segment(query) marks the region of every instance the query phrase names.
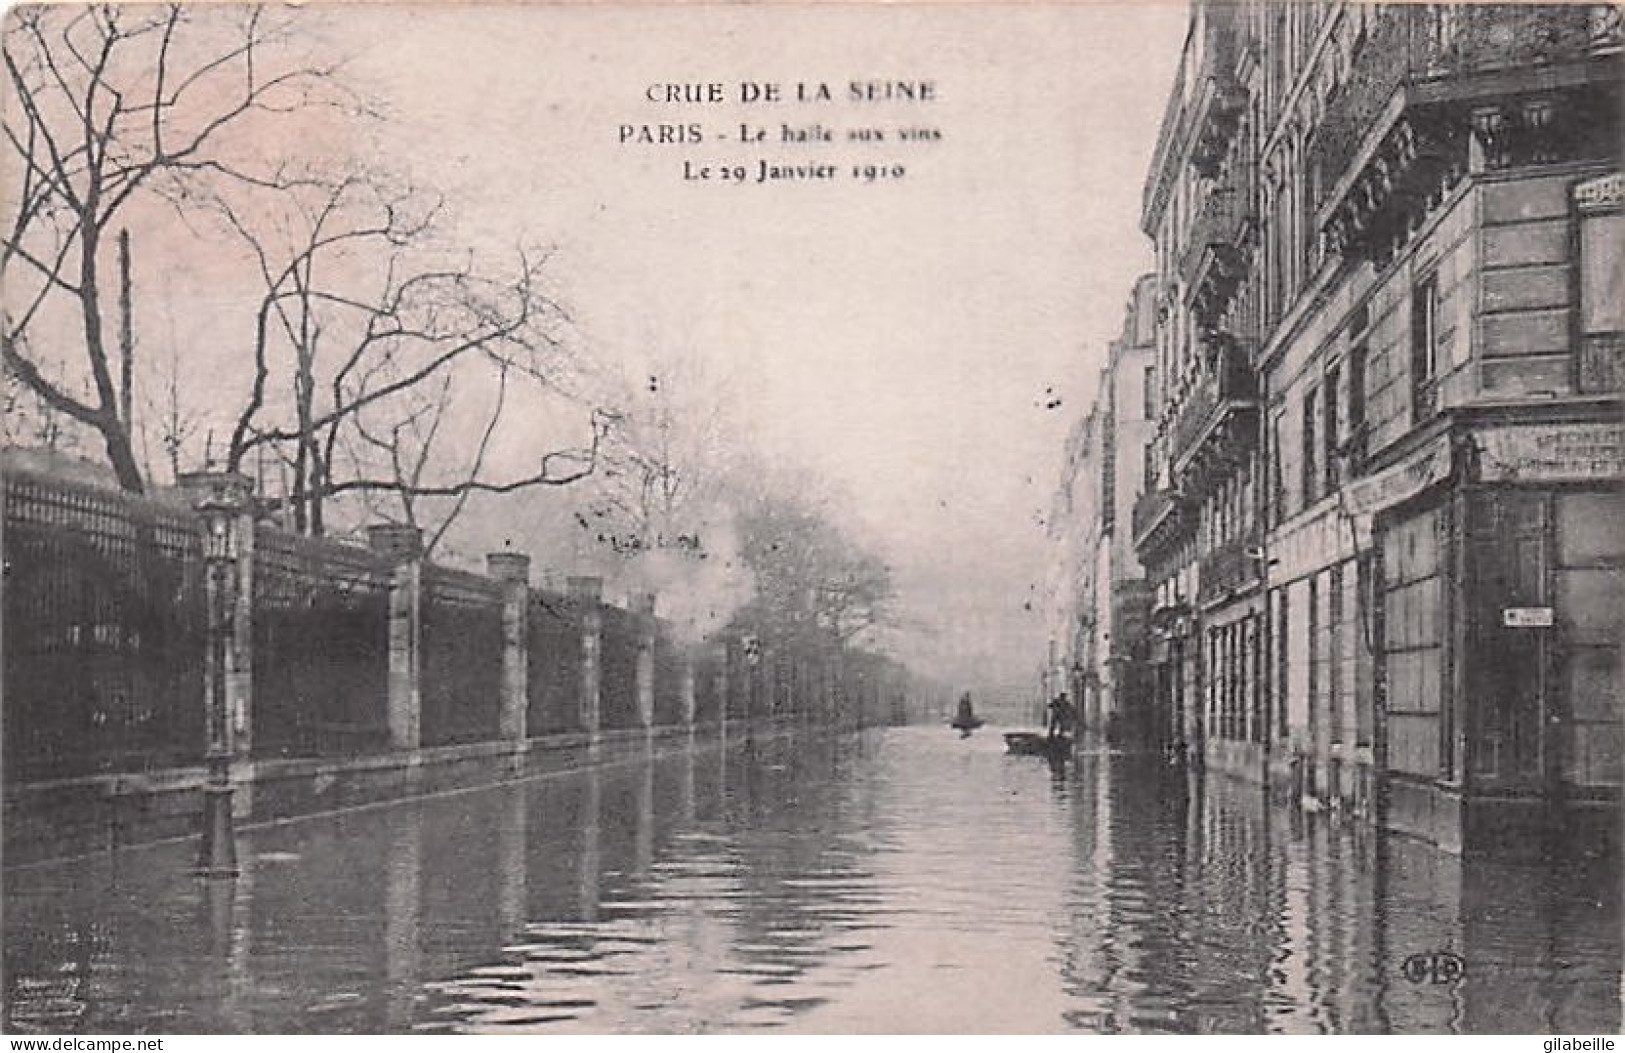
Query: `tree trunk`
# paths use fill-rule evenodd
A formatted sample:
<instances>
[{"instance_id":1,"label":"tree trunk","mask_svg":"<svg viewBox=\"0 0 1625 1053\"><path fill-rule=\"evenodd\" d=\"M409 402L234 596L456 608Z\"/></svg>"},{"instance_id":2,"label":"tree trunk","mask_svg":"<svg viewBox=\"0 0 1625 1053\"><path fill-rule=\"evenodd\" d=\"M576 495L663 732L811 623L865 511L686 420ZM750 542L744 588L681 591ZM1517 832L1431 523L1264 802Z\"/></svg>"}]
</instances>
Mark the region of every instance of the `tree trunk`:
<instances>
[{"instance_id":1,"label":"tree trunk","mask_svg":"<svg viewBox=\"0 0 1625 1053\"><path fill-rule=\"evenodd\" d=\"M133 400L133 366L134 352L130 240L129 232L126 227L119 233L120 305L120 321L121 417L127 434L134 435Z\"/></svg>"},{"instance_id":2,"label":"tree trunk","mask_svg":"<svg viewBox=\"0 0 1625 1053\"><path fill-rule=\"evenodd\" d=\"M131 445L128 431L118 412L119 401L109 367L100 310L96 254L99 247L99 229L87 216L81 230L81 267L79 296L85 344L97 394L98 408L95 426L102 435L110 464L122 489L134 493L144 493L144 482ZM92 213L95 204L94 200L87 203L87 213Z\"/></svg>"}]
</instances>

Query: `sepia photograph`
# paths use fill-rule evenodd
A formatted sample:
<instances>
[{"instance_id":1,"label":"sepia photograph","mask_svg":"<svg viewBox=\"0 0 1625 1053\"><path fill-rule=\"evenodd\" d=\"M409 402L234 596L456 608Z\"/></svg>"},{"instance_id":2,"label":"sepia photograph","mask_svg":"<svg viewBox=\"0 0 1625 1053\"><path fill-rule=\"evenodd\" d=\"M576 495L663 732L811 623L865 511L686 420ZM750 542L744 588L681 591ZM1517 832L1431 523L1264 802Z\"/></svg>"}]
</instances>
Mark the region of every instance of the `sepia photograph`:
<instances>
[{"instance_id":1,"label":"sepia photograph","mask_svg":"<svg viewBox=\"0 0 1625 1053\"><path fill-rule=\"evenodd\" d=\"M0 1026L12 1050L189 1050L187 1036L762 1035L1503 1035L1533 1051L1610 1050L1625 1025L1625 415L1625 44L1619 4L1225 0L156 2L16 3L0 12L0 350L3 354L0 670Z\"/></svg>"}]
</instances>

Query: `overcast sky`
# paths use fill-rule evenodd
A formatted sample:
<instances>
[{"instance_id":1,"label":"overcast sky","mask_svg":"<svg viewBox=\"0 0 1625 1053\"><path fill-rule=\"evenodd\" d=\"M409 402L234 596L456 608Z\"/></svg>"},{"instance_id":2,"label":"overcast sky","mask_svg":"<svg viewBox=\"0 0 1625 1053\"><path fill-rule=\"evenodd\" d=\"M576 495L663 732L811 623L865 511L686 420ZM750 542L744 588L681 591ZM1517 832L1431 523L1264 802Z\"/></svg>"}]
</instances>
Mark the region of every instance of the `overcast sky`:
<instances>
[{"instance_id":1,"label":"overcast sky","mask_svg":"<svg viewBox=\"0 0 1625 1053\"><path fill-rule=\"evenodd\" d=\"M508 245L522 232L558 246L555 274L587 340L614 354L655 340L703 357L750 396L753 434L769 453L808 461L850 495L864 526L896 566L911 620L923 631L913 653L938 657L950 678L1035 679L1045 640L1037 594L1044 577L1041 516L1055 487L1064 432L1086 403L1134 278L1152 263L1138 224L1140 190L1184 33L1184 3L639 8L393 5L336 18L364 51L353 70L392 100L390 129L415 166L458 201L465 231ZM753 181L761 158L773 163L828 161L842 168L839 180L741 185L683 179L683 164L745 164ZM936 141L788 146L774 143L782 125L937 129ZM831 85L833 101L742 105L740 81ZM851 81L932 82L932 102L852 102L842 97ZM623 144L621 125L700 124L704 143ZM651 84L723 84L724 103L650 103ZM846 175L853 161L904 165L903 178L863 185ZM766 148L737 142L741 121L770 130Z\"/></svg>"}]
</instances>

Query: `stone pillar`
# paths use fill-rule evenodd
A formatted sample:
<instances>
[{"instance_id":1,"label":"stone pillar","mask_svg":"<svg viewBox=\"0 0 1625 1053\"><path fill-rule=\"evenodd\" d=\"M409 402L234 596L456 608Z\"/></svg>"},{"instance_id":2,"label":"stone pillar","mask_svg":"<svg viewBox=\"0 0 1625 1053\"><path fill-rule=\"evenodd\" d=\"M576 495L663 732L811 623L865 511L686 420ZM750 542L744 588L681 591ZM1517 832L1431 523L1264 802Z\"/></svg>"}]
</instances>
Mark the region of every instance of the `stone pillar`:
<instances>
[{"instance_id":1,"label":"stone pillar","mask_svg":"<svg viewBox=\"0 0 1625 1053\"><path fill-rule=\"evenodd\" d=\"M234 473L208 471L184 474L179 483L202 518L207 639L204 668L206 782L204 786L197 873L209 877L235 877L238 873L233 812L233 764L248 753L252 724L253 484L247 477Z\"/></svg>"},{"instance_id":2,"label":"stone pillar","mask_svg":"<svg viewBox=\"0 0 1625 1053\"><path fill-rule=\"evenodd\" d=\"M488 575L502 584L503 666L499 724L501 736L507 741L521 743L527 740L528 682L528 613L530 556L517 552L496 552L486 556Z\"/></svg>"},{"instance_id":3,"label":"stone pillar","mask_svg":"<svg viewBox=\"0 0 1625 1053\"><path fill-rule=\"evenodd\" d=\"M644 730L652 730L654 723L654 690L656 635L655 611L657 598L655 593L639 593L632 598L632 612L637 615L636 625L638 634L635 669L635 682L638 723Z\"/></svg>"},{"instance_id":4,"label":"stone pillar","mask_svg":"<svg viewBox=\"0 0 1625 1053\"><path fill-rule=\"evenodd\" d=\"M603 578L588 576L570 576L567 581L568 595L576 609L580 622L582 660L580 704L580 722L583 729L595 738L601 727L601 679L600 674L602 619L601 609Z\"/></svg>"},{"instance_id":5,"label":"stone pillar","mask_svg":"<svg viewBox=\"0 0 1625 1053\"><path fill-rule=\"evenodd\" d=\"M422 592L422 529L405 525L387 524L368 527L369 547L393 563L392 581L389 599L388 639L388 722L391 749L404 751L417 750L421 744L421 614Z\"/></svg>"},{"instance_id":6,"label":"stone pillar","mask_svg":"<svg viewBox=\"0 0 1625 1053\"><path fill-rule=\"evenodd\" d=\"M683 727L692 733L695 729L696 717L696 695L692 651L685 649L679 654L679 692L680 716Z\"/></svg>"}]
</instances>

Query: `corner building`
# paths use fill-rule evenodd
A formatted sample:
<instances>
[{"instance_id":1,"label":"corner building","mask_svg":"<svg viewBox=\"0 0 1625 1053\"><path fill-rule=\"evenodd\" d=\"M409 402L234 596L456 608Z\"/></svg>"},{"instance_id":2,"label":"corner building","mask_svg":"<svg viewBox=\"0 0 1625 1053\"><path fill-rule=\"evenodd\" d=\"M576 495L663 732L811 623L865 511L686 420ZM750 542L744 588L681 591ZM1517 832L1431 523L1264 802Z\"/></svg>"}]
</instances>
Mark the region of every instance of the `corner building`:
<instances>
[{"instance_id":1,"label":"corner building","mask_svg":"<svg viewBox=\"0 0 1625 1053\"><path fill-rule=\"evenodd\" d=\"M1622 756L1621 612L1625 610L1625 434L1618 411L1625 290L1621 287L1620 12L1615 6L1198 4L1148 186L1144 218L1172 287L1159 320L1159 353L1168 365L1156 443L1159 484L1136 508L1136 541L1153 570L1170 736L1193 763L1263 781L1304 804L1369 816L1459 851L1580 825L1615 834Z\"/></svg>"}]
</instances>

